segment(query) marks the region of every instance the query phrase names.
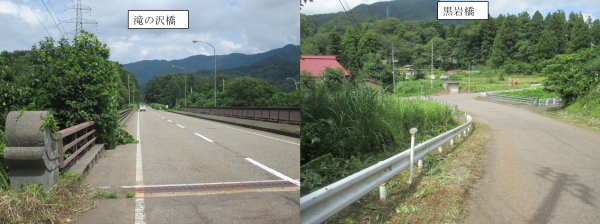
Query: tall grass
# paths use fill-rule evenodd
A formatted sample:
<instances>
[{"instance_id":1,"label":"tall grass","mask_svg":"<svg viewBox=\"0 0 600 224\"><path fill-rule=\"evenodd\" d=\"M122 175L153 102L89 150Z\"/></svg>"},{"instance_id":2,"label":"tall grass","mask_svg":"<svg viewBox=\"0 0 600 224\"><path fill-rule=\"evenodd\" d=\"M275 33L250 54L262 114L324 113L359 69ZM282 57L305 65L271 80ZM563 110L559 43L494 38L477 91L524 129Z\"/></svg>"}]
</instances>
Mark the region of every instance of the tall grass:
<instances>
[{"instance_id":1,"label":"tall grass","mask_svg":"<svg viewBox=\"0 0 600 224\"><path fill-rule=\"evenodd\" d=\"M539 99L551 98L555 98L560 96L559 95L555 93L548 92L543 90L543 88L538 88L534 89L525 89L521 91L514 91L503 93L504 94L509 95L518 96L535 97Z\"/></svg>"},{"instance_id":2,"label":"tall grass","mask_svg":"<svg viewBox=\"0 0 600 224\"><path fill-rule=\"evenodd\" d=\"M425 101L394 98L392 94L385 94L379 89L361 87L348 83L330 89L322 85L317 85L310 89L303 88L301 114L301 165L301 192L305 194L359 171L408 148L410 144L409 128L416 127L419 131L417 141L422 141L442 133L457 125L456 121L452 118L452 110L446 105Z\"/></svg>"}]
</instances>

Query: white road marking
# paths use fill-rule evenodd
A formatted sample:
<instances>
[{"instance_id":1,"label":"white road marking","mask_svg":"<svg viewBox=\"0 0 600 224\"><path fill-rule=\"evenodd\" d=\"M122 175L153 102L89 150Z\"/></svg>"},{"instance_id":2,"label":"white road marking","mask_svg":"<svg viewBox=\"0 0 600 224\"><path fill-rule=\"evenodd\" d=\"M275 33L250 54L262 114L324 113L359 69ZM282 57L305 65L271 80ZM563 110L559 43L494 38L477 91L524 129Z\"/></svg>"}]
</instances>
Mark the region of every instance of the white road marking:
<instances>
[{"instance_id":1,"label":"white road marking","mask_svg":"<svg viewBox=\"0 0 600 224\"><path fill-rule=\"evenodd\" d=\"M215 142L197 133L193 133L196 135L206 140L206 141L213 142Z\"/></svg>"},{"instance_id":2,"label":"white road marking","mask_svg":"<svg viewBox=\"0 0 600 224\"><path fill-rule=\"evenodd\" d=\"M169 120L167 120L170 122L173 122Z\"/></svg>"},{"instance_id":3,"label":"white road marking","mask_svg":"<svg viewBox=\"0 0 600 224\"><path fill-rule=\"evenodd\" d=\"M246 181L228 182L224 182L204 183L200 183L180 184L176 184L156 185L144 185L124 186L120 186L120 188L133 188L152 187L169 187L188 186L202 185L219 184L223 184L242 183L246 183L265 182L273 182L273 180L263 180L261 181ZM106 187L109 188L111 187Z\"/></svg>"},{"instance_id":4,"label":"white road marking","mask_svg":"<svg viewBox=\"0 0 600 224\"><path fill-rule=\"evenodd\" d=\"M161 117L164 119L165 119L165 117Z\"/></svg>"},{"instance_id":5,"label":"white road marking","mask_svg":"<svg viewBox=\"0 0 600 224\"><path fill-rule=\"evenodd\" d=\"M139 185L143 185L143 171L142 167L141 144L140 134L139 121L139 114L138 113L137 136L137 140L139 141L137 145L136 166L136 184ZM145 214L144 212L145 208L144 197L144 193L140 193L139 195L138 193L135 203L135 223L138 224L145 224Z\"/></svg>"},{"instance_id":6,"label":"white road marking","mask_svg":"<svg viewBox=\"0 0 600 224\"><path fill-rule=\"evenodd\" d=\"M291 182L299 186L300 186L300 182L295 180L280 173L274 170L259 163L249 158L246 158L246 160L258 166L275 175L283 179Z\"/></svg>"},{"instance_id":7,"label":"white road marking","mask_svg":"<svg viewBox=\"0 0 600 224\"><path fill-rule=\"evenodd\" d=\"M178 124L175 124L178 126L182 128L186 128Z\"/></svg>"},{"instance_id":8,"label":"white road marking","mask_svg":"<svg viewBox=\"0 0 600 224\"><path fill-rule=\"evenodd\" d=\"M198 121L215 125L227 128L244 132L268 138L284 142L296 145L301 145L298 143L296 143L283 140L267 136L251 132L243 130L230 127L218 124L211 122L207 122L202 120L198 120Z\"/></svg>"}]
</instances>

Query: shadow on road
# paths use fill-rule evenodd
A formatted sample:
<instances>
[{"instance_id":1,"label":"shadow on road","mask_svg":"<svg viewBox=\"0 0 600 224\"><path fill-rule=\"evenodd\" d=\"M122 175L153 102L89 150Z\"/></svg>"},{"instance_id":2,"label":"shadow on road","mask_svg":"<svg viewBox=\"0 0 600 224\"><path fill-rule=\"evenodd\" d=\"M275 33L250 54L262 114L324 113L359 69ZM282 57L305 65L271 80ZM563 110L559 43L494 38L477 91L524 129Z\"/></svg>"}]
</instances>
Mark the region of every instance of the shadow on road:
<instances>
[{"instance_id":1,"label":"shadow on road","mask_svg":"<svg viewBox=\"0 0 600 224\"><path fill-rule=\"evenodd\" d=\"M548 223L551 216L554 211L561 194L564 192L569 193L588 205L595 207L597 206L592 203L595 199L592 194L592 190L588 186L577 181L578 175L571 175L553 171L552 168L547 167L543 167L535 174L538 176L546 180L553 182L553 185L550 191L544 199L541 205L537 210L533 218L529 223Z\"/></svg>"}]
</instances>

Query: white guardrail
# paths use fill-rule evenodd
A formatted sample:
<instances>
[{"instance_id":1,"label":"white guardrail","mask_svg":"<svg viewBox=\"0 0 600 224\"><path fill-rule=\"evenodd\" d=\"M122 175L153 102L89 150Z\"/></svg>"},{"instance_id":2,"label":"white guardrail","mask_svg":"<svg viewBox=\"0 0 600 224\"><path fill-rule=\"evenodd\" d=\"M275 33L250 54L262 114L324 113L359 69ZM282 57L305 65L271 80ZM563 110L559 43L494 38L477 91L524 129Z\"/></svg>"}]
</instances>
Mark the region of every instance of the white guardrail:
<instances>
[{"instance_id":1,"label":"white guardrail","mask_svg":"<svg viewBox=\"0 0 600 224\"><path fill-rule=\"evenodd\" d=\"M305 196L300 199L301 217L301 223L320 223L324 221L377 187L408 167L410 166L412 172L412 164L422 158L435 149L448 141L452 146L454 137L459 136L462 131L465 135L472 122L472 117L465 113L466 123L447 132L426 141L413 147L414 158L411 158L411 148L405 151L389 158L374 165L336 182ZM440 100L428 99L433 100L440 102ZM457 106L450 106L454 109Z\"/></svg>"}]
</instances>

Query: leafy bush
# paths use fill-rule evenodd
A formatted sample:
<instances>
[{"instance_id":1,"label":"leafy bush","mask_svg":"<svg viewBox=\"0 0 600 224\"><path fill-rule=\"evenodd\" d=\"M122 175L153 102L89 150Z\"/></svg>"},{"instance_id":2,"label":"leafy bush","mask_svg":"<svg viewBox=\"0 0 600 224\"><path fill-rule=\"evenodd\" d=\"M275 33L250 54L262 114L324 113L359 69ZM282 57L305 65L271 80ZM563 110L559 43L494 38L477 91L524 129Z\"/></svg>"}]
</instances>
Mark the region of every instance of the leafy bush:
<instances>
[{"instance_id":1,"label":"leafy bush","mask_svg":"<svg viewBox=\"0 0 600 224\"><path fill-rule=\"evenodd\" d=\"M510 95L518 96L535 97L539 99L560 97L558 95L558 94L549 92L544 90L543 88L538 88L534 89L524 89L521 91L517 91L507 92L503 94Z\"/></svg>"}]
</instances>

